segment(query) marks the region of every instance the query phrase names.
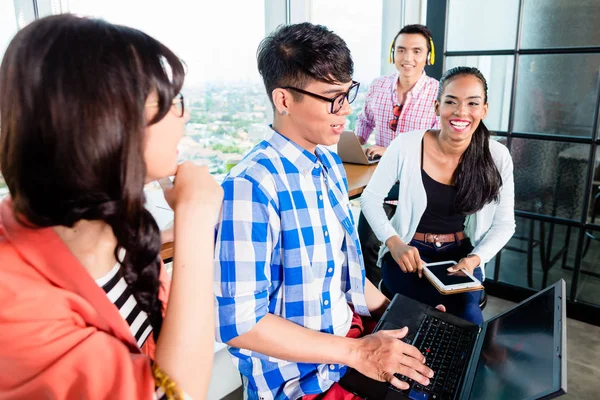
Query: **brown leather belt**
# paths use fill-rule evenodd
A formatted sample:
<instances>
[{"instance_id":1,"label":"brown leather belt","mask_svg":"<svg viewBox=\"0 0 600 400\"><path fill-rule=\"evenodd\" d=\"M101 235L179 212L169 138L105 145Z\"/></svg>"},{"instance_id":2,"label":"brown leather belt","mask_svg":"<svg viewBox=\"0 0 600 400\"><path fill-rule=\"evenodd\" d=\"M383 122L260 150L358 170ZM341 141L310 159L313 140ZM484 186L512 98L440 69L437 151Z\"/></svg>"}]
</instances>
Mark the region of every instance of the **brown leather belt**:
<instances>
[{"instance_id":1,"label":"brown leather belt","mask_svg":"<svg viewBox=\"0 0 600 400\"><path fill-rule=\"evenodd\" d=\"M464 240L466 236L465 236L464 232L460 232L445 234L421 233L417 233L413 236L413 240L424 241L422 242L433 243L438 247L439 247L444 243L460 241Z\"/></svg>"}]
</instances>

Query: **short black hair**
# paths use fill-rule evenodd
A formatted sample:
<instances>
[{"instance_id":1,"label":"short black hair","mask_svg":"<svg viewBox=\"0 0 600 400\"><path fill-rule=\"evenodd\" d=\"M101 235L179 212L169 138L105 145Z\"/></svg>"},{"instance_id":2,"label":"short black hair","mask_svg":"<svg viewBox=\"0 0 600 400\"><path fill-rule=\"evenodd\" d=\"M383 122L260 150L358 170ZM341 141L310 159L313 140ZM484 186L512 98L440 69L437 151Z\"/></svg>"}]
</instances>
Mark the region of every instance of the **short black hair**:
<instances>
[{"instance_id":1,"label":"short black hair","mask_svg":"<svg viewBox=\"0 0 600 400\"><path fill-rule=\"evenodd\" d=\"M394 38L392 46L394 47L397 39L399 35L404 34L419 34L425 37L427 44L428 52L431 52L431 47L432 33L428 27L420 24L410 24L412 25L407 25L402 28L397 34Z\"/></svg>"},{"instance_id":2,"label":"short black hair","mask_svg":"<svg viewBox=\"0 0 600 400\"><path fill-rule=\"evenodd\" d=\"M306 22L297 24L280 26L260 43L257 53L258 68L264 82L265 88L270 100L273 105L272 92L275 88L289 86L303 89L313 80L332 84L348 82L352 80L354 66L350 51L343 39L324 26ZM301 94L292 91L294 98L298 100L302 98Z\"/></svg>"}]
</instances>

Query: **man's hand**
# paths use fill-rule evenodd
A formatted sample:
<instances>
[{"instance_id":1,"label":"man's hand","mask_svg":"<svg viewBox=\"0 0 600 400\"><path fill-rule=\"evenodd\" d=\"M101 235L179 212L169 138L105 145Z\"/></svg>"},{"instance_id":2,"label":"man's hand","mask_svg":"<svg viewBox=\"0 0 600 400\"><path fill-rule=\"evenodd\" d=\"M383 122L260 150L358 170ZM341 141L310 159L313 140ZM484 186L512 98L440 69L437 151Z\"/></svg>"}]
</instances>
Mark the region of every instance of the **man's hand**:
<instances>
[{"instance_id":1,"label":"man's hand","mask_svg":"<svg viewBox=\"0 0 600 400\"><path fill-rule=\"evenodd\" d=\"M357 340L358 344L353 353L352 361L347 364L364 375L379 381L387 381L399 389L403 390L409 388L409 384L398 379L394 374L397 373L405 376L425 386L429 385L430 379L434 376L434 372L424 364L425 358L415 347L400 340L408 334L408 327L397 330L380 331Z\"/></svg>"},{"instance_id":2,"label":"man's hand","mask_svg":"<svg viewBox=\"0 0 600 400\"><path fill-rule=\"evenodd\" d=\"M386 147L384 147L380 146L375 145L371 146L365 150L365 153L370 160L377 158L380 158L385 153L386 149Z\"/></svg>"}]
</instances>

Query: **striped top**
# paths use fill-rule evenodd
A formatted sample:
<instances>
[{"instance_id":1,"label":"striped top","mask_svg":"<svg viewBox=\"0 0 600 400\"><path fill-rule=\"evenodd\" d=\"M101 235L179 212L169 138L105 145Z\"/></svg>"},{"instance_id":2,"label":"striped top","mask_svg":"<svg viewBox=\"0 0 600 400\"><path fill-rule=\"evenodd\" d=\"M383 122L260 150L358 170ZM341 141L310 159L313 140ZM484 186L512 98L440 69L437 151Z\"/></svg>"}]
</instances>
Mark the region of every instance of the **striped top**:
<instances>
[{"instance_id":1,"label":"striped top","mask_svg":"<svg viewBox=\"0 0 600 400\"><path fill-rule=\"evenodd\" d=\"M95 282L106 292L109 299L118 309L121 316L128 323L131 332L140 348L144 345L152 330L147 313L140 308L125 280L119 273L120 265L118 262L109 273Z\"/></svg>"},{"instance_id":2,"label":"striped top","mask_svg":"<svg viewBox=\"0 0 600 400\"><path fill-rule=\"evenodd\" d=\"M106 293L110 301L117 307L122 318L128 323L131 333L135 337L138 347L142 347L152 332L152 328L147 313L140 309L131 291L122 275L118 273L121 265L117 263L108 274L103 277L96 280L96 282ZM163 388L157 386L154 397L155 400L168 400Z\"/></svg>"}]
</instances>

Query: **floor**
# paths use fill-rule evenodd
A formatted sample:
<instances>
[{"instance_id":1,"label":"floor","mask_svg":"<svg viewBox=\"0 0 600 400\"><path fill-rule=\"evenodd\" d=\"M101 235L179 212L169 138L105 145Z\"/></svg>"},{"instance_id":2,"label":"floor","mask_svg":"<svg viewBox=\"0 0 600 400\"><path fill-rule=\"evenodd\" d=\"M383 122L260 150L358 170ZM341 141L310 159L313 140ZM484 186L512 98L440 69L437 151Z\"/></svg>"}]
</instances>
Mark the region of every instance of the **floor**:
<instances>
[{"instance_id":1,"label":"floor","mask_svg":"<svg viewBox=\"0 0 600 400\"><path fill-rule=\"evenodd\" d=\"M567 346L568 394L560 398L567 400L596 400L600 398L600 327L591 325L575 320L569 319L567 323ZM489 296L487 305L484 311L484 318L489 318L504 311L516 303ZM240 388L222 400L241 400L243 396Z\"/></svg>"},{"instance_id":2,"label":"floor","mask_svg":"<svg viewBox=\"0 0 600 400\"><path fill-rule=\"evenodd\" d=\"M595 400L600 399L600 327L587 324L576 320L568 319L567 326L567 348L568 394L560 398L567 400ZM484 318L489 318L505 310L515 304L505 300L489 296L487 305L484 311Z\"/></svg>"}]
</instances>

